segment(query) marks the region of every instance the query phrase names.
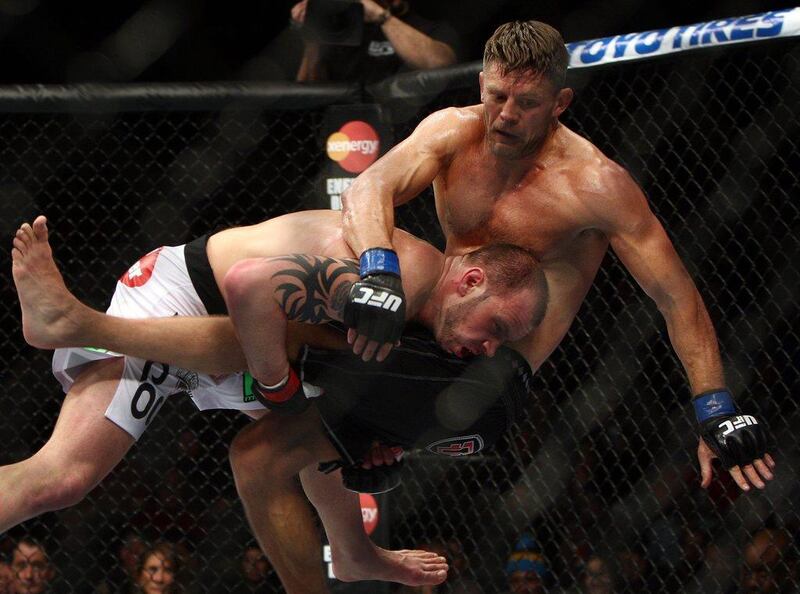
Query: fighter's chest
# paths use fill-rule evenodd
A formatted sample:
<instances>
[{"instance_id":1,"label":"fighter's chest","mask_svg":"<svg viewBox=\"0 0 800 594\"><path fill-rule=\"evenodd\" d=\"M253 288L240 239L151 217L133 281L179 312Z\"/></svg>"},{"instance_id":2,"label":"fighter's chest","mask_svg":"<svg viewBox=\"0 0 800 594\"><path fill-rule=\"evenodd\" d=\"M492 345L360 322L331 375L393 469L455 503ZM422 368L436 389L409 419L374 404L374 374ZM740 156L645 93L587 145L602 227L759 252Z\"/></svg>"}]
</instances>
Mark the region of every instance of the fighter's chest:
<instances>
[{"instance_id":1,"label":"fighter's chest","mask_svg":"<svg viewBox=\"0 0 800 594\"><path fill-rule=\"evenodd\" d=\"M437 208L440 220L450 241L464 248L495 242L505 242L523 246L533 250L540 259L551 257L579 234L585 228L580 202L574 195L543 177L535 182L508 186L500 183L488 183L484 180L462 178L437 189Z\"/></svg>"}]
</instances>

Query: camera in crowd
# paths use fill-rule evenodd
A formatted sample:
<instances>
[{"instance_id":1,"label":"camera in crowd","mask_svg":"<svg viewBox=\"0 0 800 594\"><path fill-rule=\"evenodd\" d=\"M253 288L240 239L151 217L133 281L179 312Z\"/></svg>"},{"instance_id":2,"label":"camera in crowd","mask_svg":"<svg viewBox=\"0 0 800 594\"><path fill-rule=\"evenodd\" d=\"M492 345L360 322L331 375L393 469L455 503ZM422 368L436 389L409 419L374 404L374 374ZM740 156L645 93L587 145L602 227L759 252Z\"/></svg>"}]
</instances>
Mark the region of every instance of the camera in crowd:
<instances>
[{"instance_id":1,"label":"camera in crowd","mask_svg":"<svg viewBox=\"0 0 800 594\"><path fill-rule=\"evenodd\" d=\"M364 6L359 0L308 0L306 15L303 27L303 32L308 38L321 43L334 45L353 46L360 45L363 33L364 17Z\"/></svg>"}]
</instances>

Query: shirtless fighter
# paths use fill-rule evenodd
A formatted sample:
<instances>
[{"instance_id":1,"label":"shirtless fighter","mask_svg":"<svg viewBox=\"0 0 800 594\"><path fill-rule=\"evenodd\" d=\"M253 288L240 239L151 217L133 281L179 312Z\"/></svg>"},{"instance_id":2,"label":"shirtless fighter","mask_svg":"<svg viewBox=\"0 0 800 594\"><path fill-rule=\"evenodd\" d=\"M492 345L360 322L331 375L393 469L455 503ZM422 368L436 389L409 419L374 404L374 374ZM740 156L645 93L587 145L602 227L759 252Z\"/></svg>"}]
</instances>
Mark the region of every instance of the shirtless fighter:
<instances>
[{"instance_id":1,"label":"shirtless fighter","mask_svg":"<svg viewBox=\"0 0 800 594\"><path fill-rule=\"evenodd\" d=\"M145 256L121 278L108 313L128 315L128 319L104 315L81 304L67 291L52 259L44 217L20 228L14 241L13 269L22 307L24 336L32 345L47 348L78 344L94 344L129 353L129 345L150 344L147 361L96 349L58 348L54 357L54 370L69 391L53 435L41 451L28 460L0 469L0 484L15 480L16 489L0 489L6 496L2 507L8 524L50 508L68 505L46 476L51 464L94 480L73 485L78 499L113 467L156 414L166 396L187 388L199 408L231 408L261 412L261 404L285 408L285 402L272 400L275 394L256 393L249 399L240 374L214 378L151 361L161 359L189 370L196 366L210 373L228 373L245 368L244 359L227 317L129 319L133 316L199 316L226 311L220 288L236 301L241 299L242 280L255 274L260 301L274 304L275 328L258 320L271 347L278 334L289 340L289 352L296 352L299 341L345 349L347 343L330 334L310 333L298 323L286 337L286 321L318 323L341 319L344 296L358 276L353 261L329 256L268 257L286 250L352 256L341 238L339 213L326 211L297 213L248 227L227 230L179 247L162 247ZM405 314L430 328L452 350L496 352L500 341L496 328L505 328L514 336L521 336L542 318L547 286L534 258L525 249L495 244L467 256L445 259L434 247L398 230L400 260L424 264L406 282L405 290L412 296ZM359 522L339 520L331 488L323 486L328 497L315 499L323 518L338 524L329 530L332 546L340 542L337 571L342 579L380 579L417 583L437 583L444 579L446 564L436 555L414 551L389 552L370 545ZM293 420L277 418L271 427L283 432L283 425L305 423L304 452L312 455L283 478L287 481L309 463L346 457L351 466L373 439L368 425L361 440L349 438L349 449L333 449L316 415L309 412ZM281 550L266 546L289 592L312 592L281 570ZM347 381L335 385L340 395L351 388L356 397L375 393L375 386ZM402 356L407 367L431 360L430 346ZM458 384L461 371L449 363L436 369L443 381ZM324 388L337 382L310 363L305 369ZM490 369L526 367L525 361L513 354ZM244 497L245 507L258 506L265 490ZM354 538L337 539L338 526L358 530ZM483 382L486 392L497 393L503 382ZM306 482L314 487L315 479L331 482L314 471ZM506 428L489 428L494 439ZM328 410L329 426L340 421ZM385 390L397 380L381 380ZM281 503L281 497L269 497L273 506ZM278 477L267 477L268 489ZM311 574L318 568L311 558ZM305 356L310 361L326 355ZM338 364L346 373L347 361ZM304 511L297 509L292 522Z\"/></svg>"},{"instance_id":2,"label":"shirtless fighter","mask_svg":"<svg viewBox=\"0 0 800 594\"><path fill-rule=\"evenodd\" d=\"M564 337L590 287L609 245L664 316L671 342L688 376L701 436L698 449L703 488L711 483L713 458L719 457L741 489L764 488L776 463L767 452L764 426L751 416L742 417L727 388L714 329L700 295L644 195L627 171L600 152L596 147L558 121L572 100L573 91L565 86L568 55L560 33L542 22L530 21L502 24L487 42L479 78L481 105L437 111L422 121L412 134L359 176L343 196L345 239L364 264L393 247L393 207L408 202L433 183L437 214L447 240L446 253L453 256L492 242L507 242L530 249L541 262L550 288L550 305L540 328L512 345L537 370ZM357 352L370 356L379 348L388 349L398 329L375 308L358 310L348 337ZM401 296L400 274L389 266L383 270L373 266L362 272L364 286L387 286Z\"/></svg>"}]
</instances>

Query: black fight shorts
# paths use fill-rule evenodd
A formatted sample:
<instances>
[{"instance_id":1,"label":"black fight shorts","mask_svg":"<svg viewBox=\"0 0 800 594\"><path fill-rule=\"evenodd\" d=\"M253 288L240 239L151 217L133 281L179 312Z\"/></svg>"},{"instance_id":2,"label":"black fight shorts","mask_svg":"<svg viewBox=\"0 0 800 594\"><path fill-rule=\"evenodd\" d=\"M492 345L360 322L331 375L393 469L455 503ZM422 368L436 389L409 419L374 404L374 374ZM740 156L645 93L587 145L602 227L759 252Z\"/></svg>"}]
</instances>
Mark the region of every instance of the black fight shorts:
<instances>
[{"instance_id":1,"label":"black fight shorts","mask_svg":"<svg viewBox=\"0 0 800 594\"><path fill-rule=\"evenodd\" d=\"M365 363L349 352L305 348L301 361L303 380L323 388L325 394L313 399L322 417L329 437L347 465L360 463L374 441L407 449L422 448L436 454L455 456L475 454L494 444L516 419L522 400L530 391L531 370L524 358L512 349L503 346L493 358L484 357L462 360L440 349L428 331L416 330L403 334L402 342L383 363Z\"/></svg>"}]
</instances>

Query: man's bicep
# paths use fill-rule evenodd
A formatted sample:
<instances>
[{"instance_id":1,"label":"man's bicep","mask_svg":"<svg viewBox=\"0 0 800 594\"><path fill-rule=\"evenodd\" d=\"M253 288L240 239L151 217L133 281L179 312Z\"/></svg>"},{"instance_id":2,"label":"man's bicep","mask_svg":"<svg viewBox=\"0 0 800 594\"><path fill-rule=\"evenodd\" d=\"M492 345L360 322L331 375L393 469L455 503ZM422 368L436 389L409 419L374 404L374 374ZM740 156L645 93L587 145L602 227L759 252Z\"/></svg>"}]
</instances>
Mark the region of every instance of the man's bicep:
<instances>
[{"instance_id":1,"label":"man's bicep","mask_svg":"<svg viewBox=\"0 0 800 594\"><path fill-rule=\"evenodd\" d=\"M619 231L610 235L610 245L626 268L645 292L661 306L666 304L673 294L687 286L687 282L693 284L682 262L664 228L652 212L648 212L644 220L633 229Z\"/></svg>"},{"instance_id":2,"label":"man's bicep","mask_svg":"<svg viewBox=\"0 0 800 594\"><path fill-rule=\"evenodd\" d=\"M377 195L390 194L394 207L407 202L415 197L428 187L448 163L457 143L454 120L457 116L451 108L433 114L421 122L409 137L399 143L358 178L347 194L356 195L362 188L368 190L372 187L372 193Z\"/></svg>"},{"instance_id":3,"label":"man's bicep","mask_svg":"<svg viewBox=\"0 0 800 594\"><path fill-rule=\"evenodd\" d=\"M276 302L290 321L312 324L321 324L333 321L342 321L344 309L352 284L359 279L358 263L352 259L342 259L301 254L270 258L270 274Z\"/></svg>"}]
</instances>

